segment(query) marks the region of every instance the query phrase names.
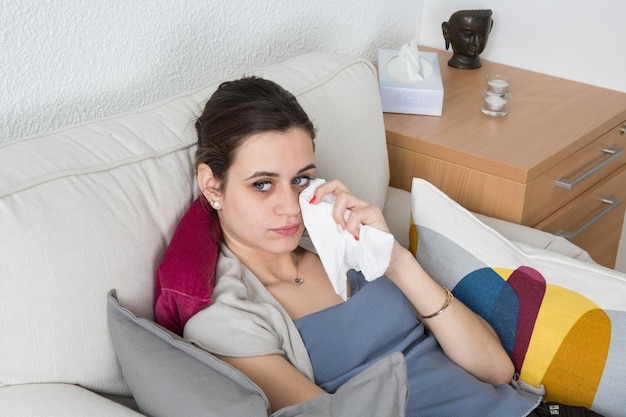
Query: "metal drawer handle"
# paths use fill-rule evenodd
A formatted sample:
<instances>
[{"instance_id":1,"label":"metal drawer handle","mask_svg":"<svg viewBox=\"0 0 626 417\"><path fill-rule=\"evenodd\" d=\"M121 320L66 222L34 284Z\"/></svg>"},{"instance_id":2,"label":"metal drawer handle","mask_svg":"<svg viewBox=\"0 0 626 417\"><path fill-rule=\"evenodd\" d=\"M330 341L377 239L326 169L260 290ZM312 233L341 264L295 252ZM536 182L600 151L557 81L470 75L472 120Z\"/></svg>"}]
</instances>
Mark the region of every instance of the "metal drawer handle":
<instances>
[{"instance_id":1,"label":"metal drawer handle","mask_svg":"<svg viewBox=\"0 0 626 417\"><path fill-rule=\"evenodd\" d=\"M623 203L623 200L617 197L609 196L602 199L602 202L610 205L603 210L578 229L574 231L559 230L555 234L564 238L571 241L605 216L609 214L612 210L616 208Z\"/></svg>"},{"instance_id":2,"label":"metal drawer handle","mask_svg":"<svg viewBox=\"0 0 626 417\"><path fill-rule=\"evenodd\" d=\"M621 156L624 152L624 149L615 146L611 146L604 149L603 150L604 153L610 154L610 156L587 171L575 179L561 178L555 182L555 185L567 189L571 189L578 184L590 176L597 172L610 163Z\"/></svg>"}]
</instances>

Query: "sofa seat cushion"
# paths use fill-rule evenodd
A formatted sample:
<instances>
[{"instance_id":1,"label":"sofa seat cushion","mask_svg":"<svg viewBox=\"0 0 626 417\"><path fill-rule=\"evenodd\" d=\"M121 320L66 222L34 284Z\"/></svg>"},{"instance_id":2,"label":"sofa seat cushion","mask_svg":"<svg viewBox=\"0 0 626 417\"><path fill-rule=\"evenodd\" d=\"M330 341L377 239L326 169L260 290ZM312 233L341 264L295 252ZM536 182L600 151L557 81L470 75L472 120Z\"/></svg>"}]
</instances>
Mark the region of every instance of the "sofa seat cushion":
<instances>
[{"instance_id":1,"label":"sofa seat cushion","mask_svg":"<svg viewBox=\"0 0 626 417\"><path fill-rule=\"evenodd\" d=\"M431 184L421 179L414 179L412 190L412 212L417 238L417 258L431 276L453 292L456 297L492 324L511 358L521 379L533 385L545 385L547 400L588 407L603 415L619 416L626 410L626 352L623 347L626 342L626 275L590 262L580 260L561 254L524 245L515 245L486 225Z\"/></svg>"},{"instance_id":2,"label":"sofa seat cushion","mask_svg":"<svg viewBox=\"0 0 626 417\"><path fill-rule=\"evenodd\" d=\"M23 417L43 416L48 417L139 417L144 415L76 385L48 383L49 384L30 384L7 386L0 388L0 416Z\"/></svg>"}]
</instances>

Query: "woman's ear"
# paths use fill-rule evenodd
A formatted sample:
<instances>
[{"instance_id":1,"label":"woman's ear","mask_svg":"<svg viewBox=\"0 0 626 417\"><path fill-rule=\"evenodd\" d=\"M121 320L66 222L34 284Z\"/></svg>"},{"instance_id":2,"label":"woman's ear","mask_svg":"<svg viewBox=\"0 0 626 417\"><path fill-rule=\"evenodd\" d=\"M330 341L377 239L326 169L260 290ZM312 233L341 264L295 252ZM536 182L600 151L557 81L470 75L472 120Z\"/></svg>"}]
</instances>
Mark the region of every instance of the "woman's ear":
<instances>
[{"instance_id":1,"label":"woman's ear","mask_svg":"<svg viewBox=\"0 0 626 417\"><path fill-rule=\"evenodd\" d=\"M221 195L220 187L221 183L218 179L214 177L212 170L208 164L202 163L198 165L197 174L197 180L198 186L205 198L210 202L220 201Z\"/></svg>"}]
</instances>

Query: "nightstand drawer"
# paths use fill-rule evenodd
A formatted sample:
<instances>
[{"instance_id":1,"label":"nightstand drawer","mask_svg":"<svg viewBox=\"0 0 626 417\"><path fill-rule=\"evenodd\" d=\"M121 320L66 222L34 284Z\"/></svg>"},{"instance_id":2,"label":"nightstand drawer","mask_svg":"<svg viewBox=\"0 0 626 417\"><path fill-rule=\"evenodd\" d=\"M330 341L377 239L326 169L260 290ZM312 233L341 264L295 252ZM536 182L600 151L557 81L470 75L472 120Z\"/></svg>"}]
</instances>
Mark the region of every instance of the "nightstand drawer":
<instances>
[{"instance_id":1,"label":"nightstand drawer","mask_svg":"<svg viewBox=\"0 0 626 417\"><path fill-rule=\"evenodd\" d=\"M625 165L560 210L537 225L538 229L561 235L579 246L585 248L596 262L608 267L613 268L615 264L617 248L620 239L626 206L626 190L624 186L626 182L626 165Z\"/></svg>"},{"instance_id":2,"label":"nightstand drawer","mask_svg":"<svg viewBox=\"0 0 626 417\"><path fill-rule=\"evenodd\" d=\"M543 219L580 195L621 165L626 164L626 135L624 131L626 125L626 121L616 126L608 132L553 167L528 184L527 193L525 204L527 208L526 213L522 222L528 225L535 225Z\"/></svg>"}]
</instances>

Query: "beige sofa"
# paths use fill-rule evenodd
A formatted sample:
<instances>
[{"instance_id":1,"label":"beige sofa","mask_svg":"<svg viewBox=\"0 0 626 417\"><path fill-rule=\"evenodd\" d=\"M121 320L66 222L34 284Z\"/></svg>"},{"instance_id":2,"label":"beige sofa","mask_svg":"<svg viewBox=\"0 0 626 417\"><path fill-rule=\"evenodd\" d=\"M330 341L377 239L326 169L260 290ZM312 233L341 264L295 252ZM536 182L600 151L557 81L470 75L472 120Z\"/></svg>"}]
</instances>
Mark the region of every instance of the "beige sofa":
<instances>
[{"instance_id":1,"label":"beige sofa","mask_svg":"<svg viewBox=\"0 0 626 417\"><path fill-rule=\"evenodd\" d=\"M107 319L107 293L115 288L120 303L138 316L152 320L155 271L179 220L197 194L191 166L195 144L194 119L218 83L137 110L0 146L0 293L4 298L0 306L0 415L13 417L138 416L113 345ZM311 53L280 64L247 72L276 80L296 95L318 128L317 160L321 177L342 179L358 195L383 208L393 232L402 243L408 244L410 193L388 187L388 163L376 71L368 61L356 57ZM588 260L586 253L559 237L493 219L482 218L515 242L558 251Z\"/></svg>"}]
</instances>

